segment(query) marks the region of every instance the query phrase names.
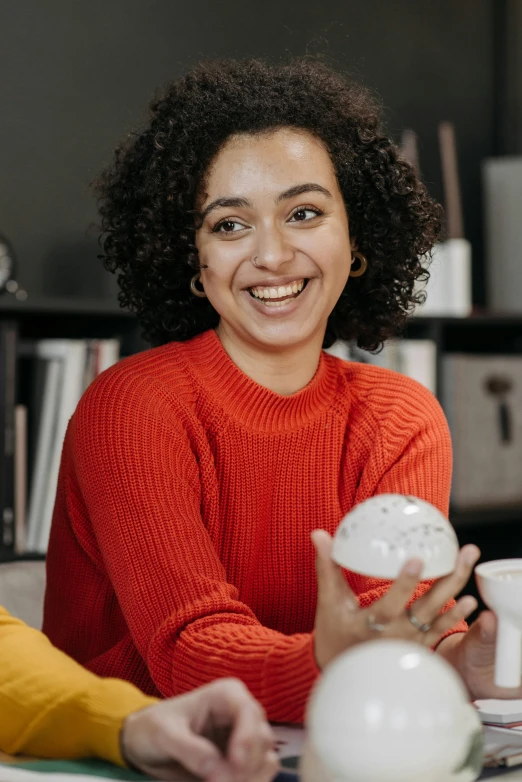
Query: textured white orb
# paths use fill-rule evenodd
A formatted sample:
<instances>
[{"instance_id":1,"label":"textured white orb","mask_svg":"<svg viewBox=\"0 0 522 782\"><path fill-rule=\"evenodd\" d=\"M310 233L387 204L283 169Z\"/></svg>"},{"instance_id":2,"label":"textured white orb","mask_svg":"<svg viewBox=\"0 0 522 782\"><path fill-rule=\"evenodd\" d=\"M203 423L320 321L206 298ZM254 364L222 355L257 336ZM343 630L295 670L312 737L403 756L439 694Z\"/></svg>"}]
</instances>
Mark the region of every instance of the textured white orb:
<instances>
[{"instance_id":1,"label":"textured white orb","mask_svg":"<svg viewBox=\"0 0 522 782\"><path fill-rule=\"evenodd\" d=\"M358 505L343 518L335 532L332 553L332 557L336 563L351 571L378 578L395 579L407 559L418 558L425 562L422 579L436 579L448 574L454 570L459 549L458 540L451 524L439 510L429 503L418 498L396 494L383 494L372 497Z\"/></svg>"}]
</instances>

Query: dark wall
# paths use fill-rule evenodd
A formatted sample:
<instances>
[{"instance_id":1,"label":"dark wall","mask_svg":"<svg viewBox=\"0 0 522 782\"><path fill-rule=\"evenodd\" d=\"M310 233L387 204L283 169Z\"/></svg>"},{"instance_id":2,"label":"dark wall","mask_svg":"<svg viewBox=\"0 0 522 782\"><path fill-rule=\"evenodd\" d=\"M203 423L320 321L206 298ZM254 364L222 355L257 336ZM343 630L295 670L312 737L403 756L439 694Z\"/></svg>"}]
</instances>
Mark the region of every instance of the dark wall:
<instances>
[{"instance_id":1,"label":"dark wall","mask_svg":"<svg viewBox=\"0 0 522 782\"><path fill-rule=\"evenodd\" d=\"M315 51L328 52L339 67L349 68L383 97L392 134L398 138L405 125L414 128L420 136L421 169L434 195L441 197L436 124L445 118L455 122L460 153L466 233L473 243L475 256L475 301L483 301L480 160L494 151L493 107L494 103L493 0L439 0L435 3L416 0L329 0L292 3L270 0L258 3L235 0L201 0L191 3L168 0L94 0L72 3L68 0L26 0L0 5L0 114L0 229L12 239L20 258L20 282L31 294L114 296L113 278L101 269L96 257L96 233L88 227L95 219L95 207L87 185L109 158L118 138L141 121L154 89L178 75L201 57L258 55L271 57Z\"/></svg>"}]
</instances>

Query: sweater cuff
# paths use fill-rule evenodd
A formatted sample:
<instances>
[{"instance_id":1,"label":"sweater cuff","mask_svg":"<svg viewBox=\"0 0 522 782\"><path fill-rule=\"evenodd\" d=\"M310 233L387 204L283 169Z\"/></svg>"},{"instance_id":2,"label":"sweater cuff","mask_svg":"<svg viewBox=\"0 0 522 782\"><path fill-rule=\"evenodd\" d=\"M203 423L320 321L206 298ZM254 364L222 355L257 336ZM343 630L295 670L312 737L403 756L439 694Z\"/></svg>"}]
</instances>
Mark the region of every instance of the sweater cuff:
<instances>
[{"instance_id":1,"label":"sweater cuff","mask_svg":"<svg viewBox=\"0 0 522 782\"><path fill-rule=\"evenodd\" d=\"M120 734L125 718L132 713L159 702L154 698L146 696L130 683L116 679L101 679L83 693L82 704L85 711L86 723L85 729L86 733L85 741L91 755L111 762L120 766L126 765L121 753Z\"/></svg>"},{"instance_id":2,"label":"sweater cuff","mask_svg":"<svg viewBox=\"0 0 522 782\"><path fill-rule=\"evenodd\" d=\"M435 652L436 651L441 642L446 638L452 635L466 633L468 630L468 625L465 620L460 620L456 625L447 631L439 638L437 642L432 648Z\"/></svg>"},{"instance_id":3,"label":"sweater cuff","mask_svg":"<svg viewBox=\"0 0 522 782\"><path fill-rule=\"evenodd\" d=\"M313 687L321 672L316 663L314 651L314 633L307 633L300 636L296 635L285 637L278 642L274 650L267 660L267 665L271 667L270 684L263 695L263 703L268 714L276 715L281 709L281 697L284 692L285 711L289 714L285 717L284 722L299 723L304 723L307 704ZM270 666L271 658L276 655L278 659L278 665Z\"/></svg>"}]
</instances>

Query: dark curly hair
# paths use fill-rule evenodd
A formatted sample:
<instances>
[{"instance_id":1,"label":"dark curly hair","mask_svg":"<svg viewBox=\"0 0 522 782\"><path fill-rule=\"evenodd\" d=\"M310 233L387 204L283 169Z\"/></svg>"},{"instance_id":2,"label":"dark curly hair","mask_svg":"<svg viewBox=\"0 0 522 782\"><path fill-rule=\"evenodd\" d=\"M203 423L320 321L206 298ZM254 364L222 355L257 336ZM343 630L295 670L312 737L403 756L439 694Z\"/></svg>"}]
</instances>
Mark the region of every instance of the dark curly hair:
<instances>
[{"instance_id":1,"label":"dark curly hair","mask_svg":"<svg viewBox=\"0 0 522 782\"><path fill-rule=\"evenodd\" d=\"M218 324L219 316L208 300L193 297L188 284L199 264L194 238L198 221L196 202L209 165L229 137L241 133L254 134L282 127L305 129L323 141L331 157L349 218L350 232L369 261L367 274L349 281L329 318L323 346L330 347L337 339L355 340L361 349L379 350L384 340L401 331L414 307L425 295L416 291L415 281L428 279L426 258L440 232L441 210L381 126L381 109L369 91L314 58L304 57L277 66L258 60L226 60L202 63L169 86L162 97L152 102L150 124L141 132L132 134L116 151L114 160L95 183L102 220L101 257L107 270L118 274L120 304L137 313L146 340L156 346L172 340L186 340Z\"/></svg>"}]
</instances>

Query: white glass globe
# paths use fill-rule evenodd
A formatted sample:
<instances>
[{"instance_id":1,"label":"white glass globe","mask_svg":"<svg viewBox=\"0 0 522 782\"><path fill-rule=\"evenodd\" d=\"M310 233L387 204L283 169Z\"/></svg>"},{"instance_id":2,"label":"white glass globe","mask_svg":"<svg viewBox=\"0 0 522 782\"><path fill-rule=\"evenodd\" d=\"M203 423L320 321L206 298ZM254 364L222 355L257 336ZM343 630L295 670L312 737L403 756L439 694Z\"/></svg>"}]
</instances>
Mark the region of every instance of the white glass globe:
<instances>
[{"instance_id":1,"label":"white glass globe","mask_svg":"<svg viewBox=\"0 0 522 782\"><path fill-rule=\"evenodd\" d=\"M448 663L436 654L417 644L395 640L379 640L359 645L340 656L326 668L310 699L307 717L308 736L302 769L303 782L320 782L311 776L319 769L323 769L321 782L470 782L479 776L482 765L482 728L476 711L470 703L461 680Z\"/></svg>"}]
</instances>

